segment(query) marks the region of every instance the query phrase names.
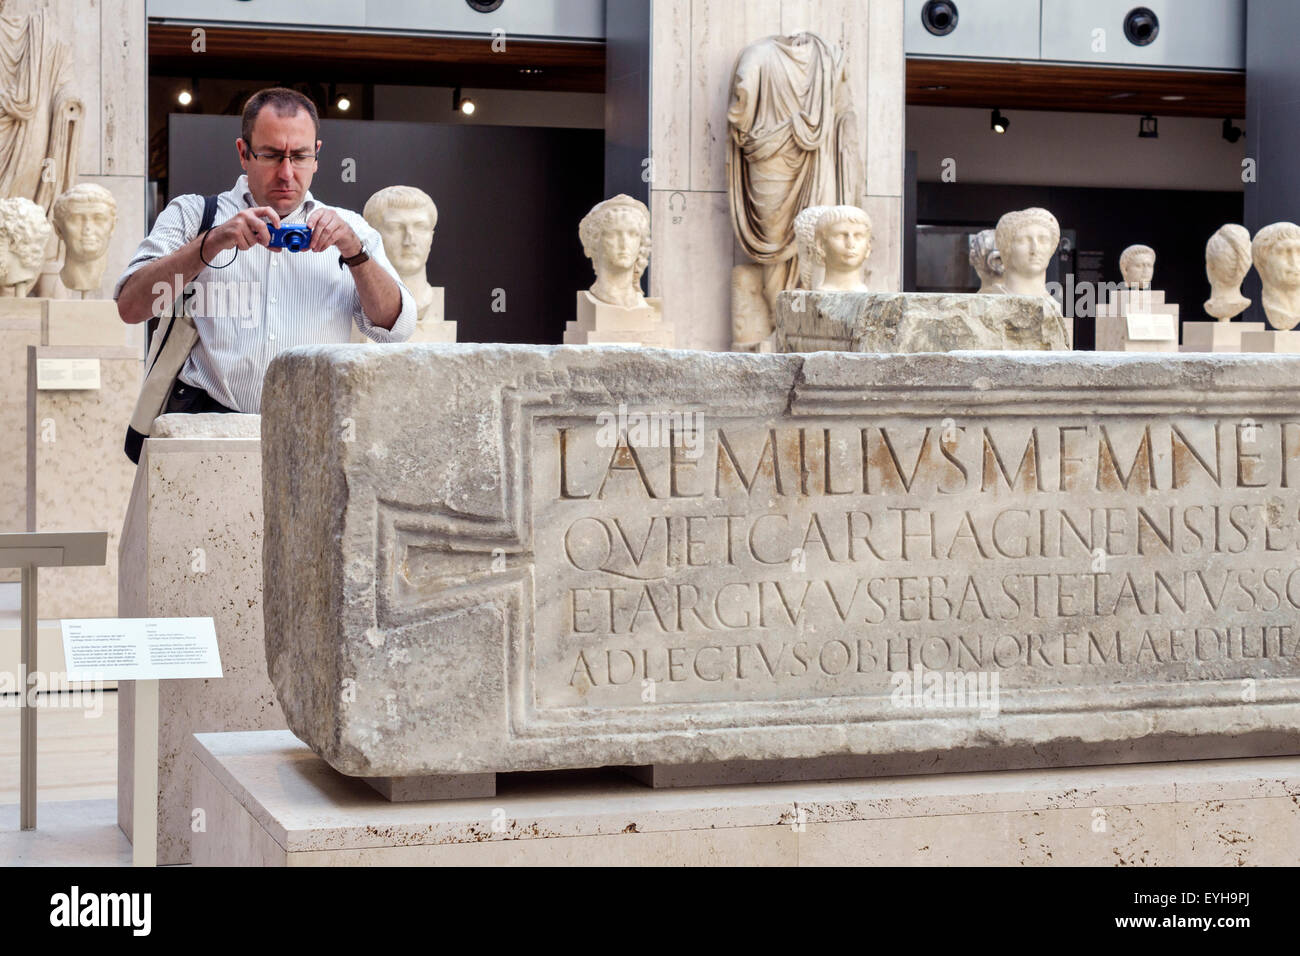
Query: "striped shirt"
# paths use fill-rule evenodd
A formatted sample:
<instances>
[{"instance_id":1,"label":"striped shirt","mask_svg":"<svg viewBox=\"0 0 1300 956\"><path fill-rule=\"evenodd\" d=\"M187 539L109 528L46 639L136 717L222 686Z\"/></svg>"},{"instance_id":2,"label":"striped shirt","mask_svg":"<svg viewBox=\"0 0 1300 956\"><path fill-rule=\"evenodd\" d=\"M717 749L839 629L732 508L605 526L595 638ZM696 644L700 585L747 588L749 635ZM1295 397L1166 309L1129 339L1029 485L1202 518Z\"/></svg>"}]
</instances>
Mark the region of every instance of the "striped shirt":
<instances>
[{"instance_id":1,"label":"striped shirt","mask_svg":"<svg viewBox=\"0 0 1300 956\"><path fill-rule=\"evenodd\" d=\"M213 399L239 412L259 413L264 374L272 358L281 351L298 345L350 342L354 325L366 338L379 343L404 342L414 332L417 314L414 300L387 259L379 234L354 212L317 202L308 190L299 208L281 218L281 225L302 224L316 208L333 208L355 232L369 254L399 285L402 307L392 331L375 326L365 313L350 269L340 265L337 247L320 252L273 252L260 244L247 250L204 251L208 261L227 268L203 268L194 281L197 290L188 303L199 337L179 375L181 382L204 389ZM179 195L165 207L114 287L115 300L127 279L143 265L177 251L197 235L205 202L200 194ZM247 176L241 175L232 189L219 196L214 225L220 225L242 209L257 206L248 190ZM155 285L155 314L159 314L162 288Z\"/></svg>"}]
</instances>

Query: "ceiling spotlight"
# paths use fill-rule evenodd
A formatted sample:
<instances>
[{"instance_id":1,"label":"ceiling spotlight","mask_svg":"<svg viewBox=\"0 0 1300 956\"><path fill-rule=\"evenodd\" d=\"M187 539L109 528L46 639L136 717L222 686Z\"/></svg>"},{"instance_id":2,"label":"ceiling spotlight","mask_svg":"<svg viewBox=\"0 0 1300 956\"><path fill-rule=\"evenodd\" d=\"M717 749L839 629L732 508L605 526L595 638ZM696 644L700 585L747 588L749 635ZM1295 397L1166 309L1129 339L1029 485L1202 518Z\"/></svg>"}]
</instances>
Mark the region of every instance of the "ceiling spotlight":
<instances>
[{"instance_id":1,"label":"ceiling spotlight","mask_svg":"<svg viewBox=\"0 0 1300 956\"><path fill-rule=\"evenodd\" d=\"M193 97L190 91L186 89L179 92L177 96L177 102L183 106L189 106L193 101Z\"/></svg>"},{"instance_id":2,"label":"ceiling spotlight","mask_svg":"<svg viewBox=\"0 0 1300 956\"><path fill-rule=\"evenodd\" d=\"M1000 109L995 108L992 112L991 117L991 128L995 133L1004 134L1007 130L1009 126L1009 119L1000 112Z\"/></svg>"},{"instance_id":3,"label":"ceiling spotlight","mask_svg":"<svg viewBox=\"0 0 1300 956\"><path fill-rule=\"evenodd\" d=\"M345 112L350 109L351 104L350 99L345 96L340 96L336 102L336 107L341 111Z\"/></svg>"},{"instance_id":4,"label":"ceiling spotlight","mask_svg":"<svg viewBox=\"0 0 1300 956\"><path fill-rule=\"evenodd\" d=\"M1224 118L1222 128L1222 135L1225 140L1230 143L1236 143L1243 137L1244 131L1239 127L1235 126L1230 118Z\"/></svg>"},{"instance_id":5,"label":"ceiling spotlight","mask_svg":"<svg viewBox=\"0 0 1300 956\"><path fill-rule=\"evenodd\" d=\"M1139 138L1158 138L1158 123L1157 119L1154 115L1148 114L1140 117Z\"/></svg>"},{"instance_id":6,"label":"ceiling spotlight","mask_svg":"<svg viewBox=\"0 0 1300 956\"><path fill-rule=\"evenodd\" d=\"M1175 94L1167 94L1160 97L1162 101L1175 102L1180 102L1186 99L1185 95Z\"/></svg>"},{"instance_id":7,"label":"ceiling spotlight","mask_svg":"<svg viewBox=\"0 0 1300 956\"><path fill-rule=\"evenodd\" d=\"M458 85L453 92L453 110L468 116L474 114L476 107L475 102L471 99L467 97L463 97L461 88Z\"/></svg>"}]
</instances>

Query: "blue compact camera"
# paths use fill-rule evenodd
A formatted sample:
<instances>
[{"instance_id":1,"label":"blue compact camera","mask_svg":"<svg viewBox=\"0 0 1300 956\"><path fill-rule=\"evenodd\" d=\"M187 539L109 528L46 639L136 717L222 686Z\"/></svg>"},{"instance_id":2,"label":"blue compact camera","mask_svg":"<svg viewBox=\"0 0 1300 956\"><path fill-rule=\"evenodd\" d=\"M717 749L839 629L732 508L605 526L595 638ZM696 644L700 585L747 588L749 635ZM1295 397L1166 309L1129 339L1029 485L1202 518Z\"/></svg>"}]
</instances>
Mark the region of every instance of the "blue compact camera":
<instances>
[{"instance_id":1,"label":"blue compact camera","mask_svg":"<svg viewBox=\"0 0 1300 956\"><path fill-rule=\"evenodd\" d=\"M288 225L277 228L269 226L270 236L269 248L282 248L292 252L301 251L310 247L312 232L310 228L302 225Z\"/></svg>"}]
</instances>

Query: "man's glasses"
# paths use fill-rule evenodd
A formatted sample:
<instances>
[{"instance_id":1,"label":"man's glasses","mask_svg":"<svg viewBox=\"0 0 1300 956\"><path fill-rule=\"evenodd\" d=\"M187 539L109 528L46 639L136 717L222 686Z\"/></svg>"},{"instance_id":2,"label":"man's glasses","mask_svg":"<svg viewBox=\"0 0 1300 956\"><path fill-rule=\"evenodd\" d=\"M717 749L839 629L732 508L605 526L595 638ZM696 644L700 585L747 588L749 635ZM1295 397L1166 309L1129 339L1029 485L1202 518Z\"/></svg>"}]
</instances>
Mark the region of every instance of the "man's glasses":
<instances>
[{"instance_id":1,"label":"man's glasses","mask_svg":"<svg viewBox=\"0 0 1300 956\"><path fill-rule=\"evenodd\" d=\"M317 158L317 154L304 152L285 153L277 152L254 152L248 149L248 157L259 165L266 167L278 167L287 157L290 161L293 167L299 169L308 168Z\"/></svg>"}]
</instances>

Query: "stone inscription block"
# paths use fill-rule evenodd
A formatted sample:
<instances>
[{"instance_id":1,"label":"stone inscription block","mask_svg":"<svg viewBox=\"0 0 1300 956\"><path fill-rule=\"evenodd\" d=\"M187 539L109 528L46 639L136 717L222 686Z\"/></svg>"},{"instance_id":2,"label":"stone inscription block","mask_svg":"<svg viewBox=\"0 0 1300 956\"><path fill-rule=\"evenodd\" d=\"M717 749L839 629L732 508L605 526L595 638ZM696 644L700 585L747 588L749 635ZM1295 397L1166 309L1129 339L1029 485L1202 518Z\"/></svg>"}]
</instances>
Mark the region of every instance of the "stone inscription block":
<instances>
[{"instance_id":1,"label":"stone inscription block","mask_svg":"<svg viewBox=\"0 0 1300 956\"><path fill-rule=\"evenodd\" d=\"M372 776L889 753L1179 737L1278 740L1300 719L1300 403L1292 389L1300 358L1023 353L757 355L467 345L374 350L338 346L286 351L269 369L263 422L267 663L291 729L343 773Z\"/></svg>"}]
</instances>

